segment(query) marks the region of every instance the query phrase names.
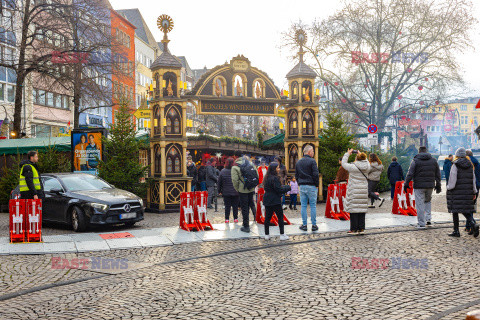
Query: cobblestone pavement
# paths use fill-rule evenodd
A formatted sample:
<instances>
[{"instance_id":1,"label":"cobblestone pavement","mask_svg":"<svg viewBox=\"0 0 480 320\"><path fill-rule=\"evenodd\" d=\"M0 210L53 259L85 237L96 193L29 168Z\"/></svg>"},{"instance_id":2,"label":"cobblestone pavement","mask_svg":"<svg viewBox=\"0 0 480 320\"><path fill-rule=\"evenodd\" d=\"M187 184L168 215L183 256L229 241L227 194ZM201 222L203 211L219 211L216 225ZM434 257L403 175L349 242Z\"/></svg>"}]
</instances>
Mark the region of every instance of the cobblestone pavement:
<instances>
[{"instance_id":1,"label":"cobblestone pavement","mask_svg":"<svg viewBox=\"0 0 480 320\"><path fill-rule=\"evenodd\" d=\"M144 220L136 224L134 228L140 229L143 228L152 228L178 226L179 222L179 212L158 214L146 212ZM42 231L44 235L55 235L72 233L71 227L55 224L44 224ZM445 185L441 194L434 194L432 204L432 211L437 212L447 212L446 206ZM224 222L224 217L223 200L219 198L218 212L215 213L214 210L208 210L209 218L212 223L220 223ZM381 194L386 200L381 208L369 209L369 213L383 213L391 211L392 202L390 199L390 192ZM9 222L8 219L8 213L0 213L0 235L8 235ZM128 229L121 225L116 226L93 226L90 231L99 232L118 231ZM286 215L290 218L301 218L299 205L297 211L287 210ZM317 216L323 216L325 211L325 203L317 204ZM242 220L240 210L239 212L239 219ZM254 217L250 212L250 220ZM232 214L230 219L233 220Z\"/></svg>"},{"instance_id":2,"label":"cobblestone pavement","mask_svg":"<svg viewBox=\"0 0 480 320\"><path fill-rule=\"evenodd\" d=\"M3 277L0 287L3 295L34 287L62 281L84 279L85 281L50 288L8 299L0 295L0 319L369 319L464 319L466 312L454 309L469 303L468 311L480 304L479 240L462 233L461 239L446 236L452 226L448 226L422 231L414 230L410 227L370 231L366 236L348 236L344 233L314 234L292 237L289 242L269 241L255 239L186 244L177 246L96 252L76 255L61 255L62 259L94 257L128 259L129 269L122 273L112 274L107 271L52 269L51 255L37 256L0 256L0 267ZM366 259L388 259L385 269L354 269L351 262L354 257ZM414 259L400 268L393 268L392 258ZM405 268L418 259L425 259L419 266L427 268Z\"/></svg>"}]
</instances>

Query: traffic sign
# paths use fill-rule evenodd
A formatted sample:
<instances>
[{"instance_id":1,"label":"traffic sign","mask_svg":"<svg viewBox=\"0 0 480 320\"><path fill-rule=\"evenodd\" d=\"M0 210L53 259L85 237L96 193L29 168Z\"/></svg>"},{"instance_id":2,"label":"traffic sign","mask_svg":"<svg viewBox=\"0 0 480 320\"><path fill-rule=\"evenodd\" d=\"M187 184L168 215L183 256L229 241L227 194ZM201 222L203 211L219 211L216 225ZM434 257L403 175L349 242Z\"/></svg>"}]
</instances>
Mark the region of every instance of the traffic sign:
<instances>
[{"instance_id":1,"label":"traffic sign","mask_svg":"<svg viewBox=\"0 0 480 320\"><path fill-rule=\"evenodd\" d=\"M151 109L137 109L134 114L135 117L138 118L150 118L151 116Z\"/></svg>"},{"instance_id":2,"label":"traffic sign","mask_svg":"<svg viewBox=\"0 0 480 320\"><path fill-rule=\"evenodd\" d=\"M367 137L368 145L371 146L378 145L378 134L368 134L368 139Z\"/></svg>"},{"instance_id":3,"label":"traffic sign","mask_svg":"<svg viewBox=\"0 0 480 320\"><path fill-rule=\"evenodd\" d=\"M368 132L371 134L375 134L377 131L377 126L374 124L372 124L368 126Z\"/></svg>"}]
</instances>

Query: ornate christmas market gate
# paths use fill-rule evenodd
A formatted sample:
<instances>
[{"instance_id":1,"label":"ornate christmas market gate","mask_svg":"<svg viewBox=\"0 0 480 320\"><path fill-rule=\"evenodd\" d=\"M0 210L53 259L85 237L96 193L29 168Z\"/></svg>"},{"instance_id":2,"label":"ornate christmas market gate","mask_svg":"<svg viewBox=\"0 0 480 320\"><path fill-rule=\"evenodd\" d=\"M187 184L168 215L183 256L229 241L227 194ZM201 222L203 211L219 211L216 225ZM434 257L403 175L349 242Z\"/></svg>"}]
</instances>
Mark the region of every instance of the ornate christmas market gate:
<instances>
[{"instance_id":1,"label":"ornate christmas market gate","mask_svg":"<svg viewBox=\"0 0 480 320\"><path fill-rule=\"evenodd\" d=\"M169 51L167 34L173 27L173 21L169 16L161 15L157 22L159 29L164 32L163 45L163 52L151 66L154 82L153 97L150 103L152 109L151 118L152 130L150 139L151 157L151 175L154 181L148 193L147 207L156 211L178 210L180 193L191 190L191 178L187 177L186 162L187 139L186 134L186 114L187 102L193 103L198 114L276 116L280 107L285 107L285 163L289 176L295 173L295 164L303 154L302 149L307 145L311 145L318 150L318 104L313 102L313 92L316 73L304 63L302 46L306 40L305 32L297 32L297 41L300 45L299 62L286 76L289 83L289 95L281 97L279 90L266 73L252 66L247 58L239 55L227 63L217 66L202 76L191 91L181 96L180 78L181 64Z\"/></svg>"}]
</instances>

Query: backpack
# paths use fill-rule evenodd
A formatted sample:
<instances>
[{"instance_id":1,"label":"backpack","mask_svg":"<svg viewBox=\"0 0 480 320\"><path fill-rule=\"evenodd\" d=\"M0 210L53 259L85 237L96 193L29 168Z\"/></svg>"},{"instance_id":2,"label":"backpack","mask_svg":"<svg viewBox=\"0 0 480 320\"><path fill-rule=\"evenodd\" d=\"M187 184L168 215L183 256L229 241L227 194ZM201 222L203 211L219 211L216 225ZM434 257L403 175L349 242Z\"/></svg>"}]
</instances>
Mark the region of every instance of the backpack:
<instances>
[{"instance_id":1,"label":"backpack","mask_svg":"<svg viewBox=\"0 0 480 320\"><path fill-rule=\"evenodd\" d=\"M244 161L244 163L239 166L240 168L241 174L243 178L243 183L245 188L247 189L251 189L256 187L259 183L257 172L253 166L250 162Z\"/></svg>"}]
</instances>

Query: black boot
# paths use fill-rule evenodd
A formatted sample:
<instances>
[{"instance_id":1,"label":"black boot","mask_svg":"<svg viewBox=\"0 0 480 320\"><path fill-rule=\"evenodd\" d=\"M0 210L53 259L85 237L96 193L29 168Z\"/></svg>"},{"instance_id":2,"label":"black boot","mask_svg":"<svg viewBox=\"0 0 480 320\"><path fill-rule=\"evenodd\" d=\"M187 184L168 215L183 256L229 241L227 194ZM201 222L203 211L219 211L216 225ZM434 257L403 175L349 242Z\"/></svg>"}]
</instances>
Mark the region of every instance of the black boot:
<instances>
[{"instance_id":1,"label":"black boot","mask_svg":"<svg viewBox=\"0 0 480 320\"><path fill-rule=\"evenodd\" d=\"M453 233L449 234L448 235L452 237L460 237L460 234L458 230L454 230Z\"/></svg>"},{"instance_id":2,"label":"black boot","mask_svg":"<svg viewBox=\"0 0 480 320\"><path fill-rule=\"evenodd\" d=\"M289 209L292 210L292 204L289 204Z\"/></svg>"},{"instance_id":3,"label":"black boot","mask_svg":"<svg viewBox=\"0 0 480 320\"><path fill-rule=\"evenodd\" d=\"M473 228L472 226L473 231L473 235L476 239L479 236L480 232L480 228L478 224L475 224Z\"/></svg>"}]
</instances>

